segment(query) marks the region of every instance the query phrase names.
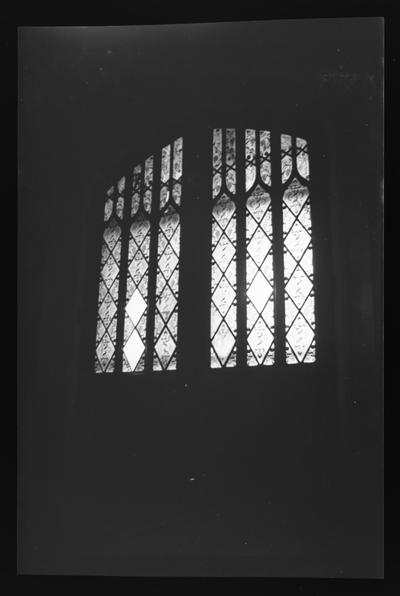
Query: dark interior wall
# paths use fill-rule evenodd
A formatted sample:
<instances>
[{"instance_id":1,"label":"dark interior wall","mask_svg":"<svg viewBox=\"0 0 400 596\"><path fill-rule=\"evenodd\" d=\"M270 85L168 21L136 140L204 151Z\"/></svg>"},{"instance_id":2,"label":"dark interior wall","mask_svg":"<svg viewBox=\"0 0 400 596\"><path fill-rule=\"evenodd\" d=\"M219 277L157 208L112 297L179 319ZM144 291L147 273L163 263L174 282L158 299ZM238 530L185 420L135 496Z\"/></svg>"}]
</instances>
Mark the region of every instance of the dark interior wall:
<instances>
[{"instance_id":1,"label":"dark interior wall","mask_svg":"<svg viewBox=\"0 0 400 596\"><path fill-rule=\"evenodd\" d=\"M19 402L19 449L21 565L23 569L52 571L57 565L50 555L50 541L68 541L68 526L74 516L66 504L72 486L82 495L100 495L111 486L126 490L140 484L143 493L160 488L150 470L156 471L168 487L186 475L207 473L216 492L240 482L246 493L267 487L262 470L268 469L276 494L293 491L300 478L313 489L335 479L340 493L349 479L332 473L352 461L348 472L369 495L363 514L371 527L370 542L379 536L382 455L381 330L382 23L377 19L317 20L123 28L21 28L20 37L19 344L20 390ZM272 371L267 378L257 371L243 375L176 376L137 380L87 376L86 365L92 358L88 324L96 298L98 246L93 245L92 218L97 218L95 191L124 173L134 160L158 147L191 121L198 127L218 124L222 120L252 126L254 120L289 130L305 129L321 140L315 159L320 166L316 175L324 194L314 199L320 223L316 247L320 279L320 320L327 363L317 369ZM369 545L364 559L379 568L379 552Z\"/></svg>"}]
</instances>

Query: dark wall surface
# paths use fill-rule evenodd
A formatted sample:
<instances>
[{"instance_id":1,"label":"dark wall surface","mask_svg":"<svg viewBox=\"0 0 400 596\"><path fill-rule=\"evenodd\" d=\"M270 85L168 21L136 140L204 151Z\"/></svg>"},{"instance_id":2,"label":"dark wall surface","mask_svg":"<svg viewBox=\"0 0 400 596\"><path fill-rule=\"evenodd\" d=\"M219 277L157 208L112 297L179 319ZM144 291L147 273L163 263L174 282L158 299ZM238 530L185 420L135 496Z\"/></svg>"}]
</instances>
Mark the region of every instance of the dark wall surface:
<instances>
[{"instance_id":1,"label":"dark wall surface","mask_svg":"<svg viewBox=\"0 0 400 596\"><path fill-rule=\"evenodd\" d=\"M19 564L23 573L222 574L373 577L382 576L382 305L382 21L368 18L95 28L21 28L19 32L20 129L19 160ZM317 308L323 359L315 366L271 370L219 371L189 370L140 378L91 375L93 342L91 320L95 317L99 250L96 225L104 198L96 193L140 158L192 127L220 126L222 121L231 125L277 127L284 131L299 130L318 140L315 156L315 236ZM186 302L187 321L209 305ZM187 260L183 273L190 282L190 264Z\"/></svg>"}]
</instances>

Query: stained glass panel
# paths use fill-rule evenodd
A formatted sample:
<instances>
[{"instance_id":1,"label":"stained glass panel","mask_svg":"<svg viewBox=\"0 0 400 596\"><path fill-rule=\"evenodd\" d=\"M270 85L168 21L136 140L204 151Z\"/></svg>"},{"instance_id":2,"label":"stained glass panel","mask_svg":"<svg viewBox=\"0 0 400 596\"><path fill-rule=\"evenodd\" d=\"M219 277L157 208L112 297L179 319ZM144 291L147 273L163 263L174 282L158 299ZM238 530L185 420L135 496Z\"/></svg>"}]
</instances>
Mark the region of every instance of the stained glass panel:
<instances>
[{"instance_id":1,"label":"stained glass panel","mask_svg":"<svg viewBox=\"0 0 400 596\"><path fill-rule=\"evenodd\" d=\"M315 326L314 303L313 264L311 228L311 217L309 188L294 177L283 194L284 271L285 293L286 362L290 364L300 362L315 362ZM309 167L307 143L301 139L296 139L297 169L303 178L309 179ZM282 147L282 172L284 172L283 161L286 157Z\"/></svg>"},{"instance_id":2,"label":"stained glass panel","mask_svg":"<svg viewBox=\"0 0 400 596\"><path fill-rule=\"evenodd\" d=\"M124 200L124 198L123 196L119 196L117 200L116 208L116 212L117 216L121 219L123 218Z\"/></svg>"},{"instance_id":3,"label":"stained glass panel","mask_svg":"<svg viewBox=\"0 0 400 596\"><path fill-rule=\"evenodd\" d=\"M214 205L212 217L212 264L211 268L212 282L211 315L211 368L218 368L224 366L236 366L236 332L237 328L236 313L236 211L235 203L227 195L223 194Z\"/></svg>"},{"instance_id":4,"label":"stained glass panel","mask_svg":"<svg viewBox=\"0 0 400 596\"><path fill-rule=\"evenodd\" d=\"M112 199L108 199L105 201L104 216L104 221L108 221L109 220L112 213L113 207L113 203Z\"/></svg>"},{"instance_id":5,"label":"stained glass panel","mask_svg":"<svg viewBox=\"0 0 400 596\"><path fill-rule=\"evenodd\" d=\"M222 189L224 188L233 195L236 191L236 129L213 129L212 161L213 165L212 194L214 201L212 216L212 251L211 274L212 285L211 310L211 368L231 367L236 365L236 332L237 328L236 275L236 204ZM252 149L251 132L248 141L250 154Z\"/></svg>"},{"instance_id":6,"label":"stained glass panel","mask_svg":"<svg viewBox=\"0 0 400 596\"><path fill-rule=\"evenodd\" d=\"M155 370L168 370L176 368L176 361L177 327L178 297L179 293L179 263L180 241L180 220L179 215L174 207L170 205L161 218L159 226L158 259L156 294L156 319L154 343L154 361L153 366Z\"/></svg>"},{"instance_id":7,"label":"stained glass panel","mask_svg":"<svg viewBox=\"0 0 400 596\"><path fill-rule=\"evenodd\" d=\"M254 183L256 178L256 131L252 129L246 129L245 134L246 169L246 191L250 190Z\"/></svg>"},{"instance_id":8,"label":"stained glass panel","mask_svg":"<svg viewBox=\"0 0 400 596\"><path fill-rule=\"evenodd\" d=\"M152 193L153 177L153 156L152 156L145 160L144 179L144 186L143 205L145 210L149 213L151 212Z\"/></svg>"},{"instance_id":9,"label":"stained glass panel","mask_svg":"<svg viewBox=\"0 0 400 596\"><path fill-rule=\"evenodd\" d=\"M226 186L228 191L233 194L236 192L236 133L235 129L226 129L226 149L225 153L226 169Z\"/></svg>"},{"instance_id":10,"label":"stained glass panel","mask_svg":"<svg viewBox=\"0 0 400 596\"><path fill-rule=\"evenodd\" d=\"M176 359L178 322L179 276L180 240L180 222L179 207L181 203L182 188L181 183L183 167L183 138L179 137L173 144L163 148L161 160L160 193L160 206L161 214L158 233L158 242L155 315L153 366L153 370L175 370L177 365Z\"/></svg>"},{"instance_id":11,"label":"stained glass panel","mask_svg":"<svg viewBox=\"0 0 400 596\"><path fill-rule=\"evenodd\" d=\"M124 329L123 372L139 372L144 370L147 314L148 292L148 271L150 244L150 223L142 212L133 222L130 227L127 272L127 284Z\"/></svg>"},{"instance_id":12,"label":"stained glass panel","mask_svg":"<svg viewBox=\"0 0 400 596\"><path fill-rule=\"evenodd\" d=\"M171 144L162 149L161 166L161 179L160 202L160 209L163 209L168 201L170 193L170 184L171 152Z\"/></svg>"},{"instance_id":13,"label":"stained glass panel","mask_svg":"<svg viewBox=\"0 0 400 596\"><path fill-rule=\"evenodd\" d=\"M119 194L122 195L124 192L126 179L124 175L117 183L118 189Z\"/></svg>"},{"instance_id":14,"label":"stained glass panel","mask_svg":"<svg viewBox=\"0 0 400 596\"><path fill-rule=\"evenodd\" d=\"M140 164L134 168L133 175L132 188L132 192L133 190L131 209L131 216L133 217L137 212L139 208L141 196L141 175L142 169Z\"/></svg>"},{"instance_id":15,"label":"stained glass panel","mask_svg":"<svg viewBox=\"0 0 400 596\"><path fill-rule=\"evenodd\" d=\"M221 190L222 180L222 129L214 129L213 134L213 199L217 196Z\"/></svg>"},{"instance_id":16,"label":"stained glass panel","mask_svg":"<svg viewBox=\"0 0 400 596\"><path fill-rule=\"evenodd\" d=\"M183 138L181 137L174 142L173 170L173 176L175 180L179 180L182 175L182 160L183 142Z\"/></svg>"},{"instance_id":17,"label":"stained glass panel","mask_svg":"<svg viewBox=\"0 0 400 596\"><path fill-rule=\"evenodd\" d=\"M171 147L172 146L168 145L162 149L161 170L161 182L164 183L168 182L168 181L170 177L170 155Z\"/></svg>"},{"instance_id":18,"label":"stained glass panel","mask_svg":"<svg viewBox=\"0 0 400 596\"><path fill-rule=\"evenodd\" d=\"M292 170L292 136L285 134L281 134L281 162L282 182L285 183L289 178L291 174Z\"/></svg>"},{"instance_id":19,"label":"stained glass panel","mask_svg":"<svg viewBox=\"0 0 400 596\"><path fill-rule=\"evenodd\" d=\"M119 276L121 245L121 228L114 217L107 225L104 231L101 252L101 265L99 286L96 343L95 368L95 373L109 372L113 372L115 364L118 294L119 288Z\"/></svg>"},{"instance_id":20,"label":"stained glass panel","mask_svg":"<svg viewBox=\"0 0 400 596\"><path fill-rule=\"evenodd\" d=\"M269 193L258 185L247 199L246 220L246 242L247 246L246 259L247 314L247 364L251 366L274 364L274 283L272 257L272 214L271 199Z\"/></svg>"},{"instance_id":21,"label":"stained glass panel","mask_svg":"<svg viewBox=\"0 0 400 596\"><path fill-rule=\"evenodd\" d=\"M309 180L309 159L307 141L300 138L296 138L296 155L297 171L304 179Z\"/></svg>"},{"instance_id":22,"label":"stained glass panel","mask_svg":"<svg viewBox=\"0 0 400 596\"><path fill-rule=\"evenodd\" d=\"M148 305L148 285L151 226L148 213L151 213L154 159L151 155L142 163L134 167L132 180L131 219L129 230L129 236L126 277L126 286L123 339L122 364L123 372L142 372L145 366Z\"/></svg>"},{"instance_id":23,"label":"stained glass panel","mask_svg":"<svg viewBox=\"0 0 400 596\"><path fill-rule=\"evenodd\" d=\"M260 174L262 182L267 185L271 187L271 160L270 137L270 131L260 130L260 147L259 151L260 167Z\"/></svg>"}]
</instances>

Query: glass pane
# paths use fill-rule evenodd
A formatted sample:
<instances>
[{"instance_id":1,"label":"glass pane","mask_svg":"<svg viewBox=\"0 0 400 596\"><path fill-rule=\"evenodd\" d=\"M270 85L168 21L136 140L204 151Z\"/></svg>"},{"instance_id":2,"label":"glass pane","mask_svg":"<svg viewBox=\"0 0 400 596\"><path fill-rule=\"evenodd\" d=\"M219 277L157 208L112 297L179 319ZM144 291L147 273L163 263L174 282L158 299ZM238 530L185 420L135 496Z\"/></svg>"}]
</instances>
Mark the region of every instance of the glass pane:
<instances>
[{"instance_id":1,"label":"glass pane","mask_svg":"<svg viewBox=\"0 0 400 596\"><path fill-rule=\"evenodd\" d=\"M226 129L226 164L230 167L234 165L236 158L236 148L235 129Z\"/></svg>"},{"instance_id":2,"label":"glass pane","mask_svg":"<svg viewBox=\"0 0 400 596\"><path fill-rule=\"evenodd\" d=\"M260 130L260 172L261 178L264 183L269 186L271 185L271 166L270 143L270 131Z\"/></svg>"},{"instance_id":3,"label":"glass pane","mask_svg":"<svg viewBox=\"0 0 400 596\"><path fill-rule=\"evenodd\" d=\"M217 197L221 190L222 182L222 129L214 129L213 134L213 198Z\"/></svg>"},{"instance_id":4,"label":"glass pane","mask_svg":"<svg viewBox=\"0 0 400 596\"><path fill-rule=\"evenodd\" d=\"M119 194L123 194L125 189L125 185L126 179L124 175L118 182L117 187L118 185L118 190Z\"/></svg>"},{"instance_id":5,"label":"glass pane","mask_svg":"<svg viewBox=\"0 0 400 596\"><path fill-rule=\"evenodd\" d=\"M247 129L245 132L245 143L246 177L246 192L253 186L256 178L256 131L252 129Z\"/></svg>"},{"instance_id":6,"label":"glass pane","mask_svg":"<svg viewBox=\"0 0 400 596\"><path fill-rule=\"evenodd\" d=\"M121 219L123 218L124 200L125 199L121 196L117 198L116 211L117 216Z\"/></svg>"},{"instance_id":7,"label":"glass pane","mask_svg":"<svg viewBox=\"0 0 400 596\"><path fill-rule=\"evenodd\" d=\"M298 179L294 178L283 195L284 263L285 291L286 360L290 364L300 362L315 362L315 330L313 268L311 228L311 218L309 189L301 183ZM305 142L301 144L302 151L305 146ZM306 174L304 168L302 173Z\"/></svg>"},{"instance_id":8,"label":"glass pane","mask_svg":"<svg viewBox=\"0 0 400 596\"><path fill-rule=\"evenodd\" d=\"M281 162L282 182L285 183L289 178L292 171L292 139L290 135L282 134L281 137Z\"/></svg>"},{"instance_id":9,"label":"glass pane","mask_svg":"<svg viewBox=\"0 0 400 596\"><path fill-rule=\"evenodd\" d=\"M309 163L308 148L307 143L304 139L296 138L296 158L297 168L298 172L304 179L309 180Z\"/></svg>"},{"instance_id":10,"label":"glass pane","mask_svg":"<svg viewBox=\"0 0 400 596\"><path fill-rule=\"evenodd\" d=\"M168 145L162 149L161 168L161 182L165 183L169 181L170 175L170 157L171 147L172 146Z\"/></svg>"},{"instance_id":11,"label":"glass pane","mask_svg":"<svg viewBox=\"0 0 400 596\"><path fill-rule=\"evenodd\" d=\"M137 192L141 192L141 173L142 169L140 164L134 168L133 175L133 190Z\"/></svg>"},{"instance_id":12,"label":"glass pane","mask_svg":"<svg viewBox=\"0 0 400 596\"><path fill-rule=\"evenodd\" d=\"M175 183L173 187L172 194L173 199L176 205L180 205L181 201L182 187L181 183Z\"/></svg>"},{"instance_id":13,"label":"glass pane","mask_svg":"<svg viewBox=\"0 0 400 596\"><path fill-rule=\"evenodd\" d=\"M247 243L246 264L247 308L247 364L251 366L274 364L274 307L272 255L272 212L270 194L258 186L247 200L246 221L246 239Z\"/></svg>"},{"instance_id":14,"label":"glass pane","mask_svg":"<svg viewBox=\"0 0 400 596\"><path fill-rule=\"evenodd\" d=\"M173 170L173 176L175 180L179 180L182 175L182 158L183 142L183 138L181 137L174 142Z\"/></svg>"},{"instance_id":15,"label":"glass pane","mask_svg":"<svg viewBox=\"0 0 400 596\"><path fill-rule=\"evenodd\" d=\"M226 184L228 191L234 194L236 190L236 133L235 129L226 129L226 150L225 154L226 166Z\"/></svg>"},{"instance_id":16,"label":"glass pane","mask_svg":"<svg viewBox=\"0 0 400 596\"><path fill-rule=\"evenodd\" d=\"M128 257L127 284L124 329L123 372L139 372L144 370L146 331L148 295L148 272L150 241L150 223L143 214L131 224L129 240Z\"/></svg>"},{"instance_id":17,"label":"glass pane","mask_svg":"<svg viewBox=\"0 0 400 596\"><path fill-rule=\"evenodd\" d=\"M235 203L223 194L213 207L212 224L212 269L211 273L213 282L211 305L211 367L216 368L227 366L234 366L236 362L236 330L237 326L236 315L236 222Z\"/></svg>"},{"instance_id":18,"label":"glass pane","mask_svg":"<svg viewBox=\"0 0 400 596\"><path fill-rule=\"evenodd\" d=\"M95 372L99 373L104 372L113 372L115 361L116 337L117 309L118 299L119 275L121 243L121 229L115 219L112 219L105 229L103 235L103 241L101 249L101 268L99 284L98 310L96 340Z\"/></svg>"},{"instance_id":19,"label":"glass pane","mask_svg":"<svg viewBox=\"0 0 400 596\"><path fill-rule=\"evenodd\" d=\"M108 221L112 213L113 207L113 202L111 199L107 199L105 202L104 215L104 221Z\"/></svg>"},{"instance_id":20,"label":"glass pane","mask_svg":"<svg viewBox=\"0 0 400 596\"><path fill-rule=\"evenodd\" d=\"M180 223L180 216L171 204L160 219L158 239L158 262L156 286L156 318L154 342L153 370L171 370L176 368L177 322L179 287Z\"/></svg>"},{"instance_id":21,"label":"glass pane","mask_svg":"<svg viewBox=\"0 0 400 596\"><path fill-rule=\"evenodd\" d=\"M153 156L152 156L145 160L144 181L144 186L143 205L145 210L150 214L151 208L152 196L153 174Z\"/></svg>"},{"instance_id":22,"label":"glass pane","mask_svg":"<svg viewBox=\"0 0 400 596\"><path fill-rule=\"evenodd\" d=\"M134 216L137 212L139 208L140 204L140 194L138 193L134 193L132 197L132 203L131 212L131 216Z\"/></svg>"},{"instance_id":23,"label":"glass pane","mask_svg":"<svg viewBox=\"0 0 400 596\"><path fill-rule=\"evenodd\" d=\"M133 174L132 189L133 191L131 207L131 216L133 216L139 209L141 196L142 192L141 175L141 165L137 165L134 169Z\"/></svg>"}]
</instances>

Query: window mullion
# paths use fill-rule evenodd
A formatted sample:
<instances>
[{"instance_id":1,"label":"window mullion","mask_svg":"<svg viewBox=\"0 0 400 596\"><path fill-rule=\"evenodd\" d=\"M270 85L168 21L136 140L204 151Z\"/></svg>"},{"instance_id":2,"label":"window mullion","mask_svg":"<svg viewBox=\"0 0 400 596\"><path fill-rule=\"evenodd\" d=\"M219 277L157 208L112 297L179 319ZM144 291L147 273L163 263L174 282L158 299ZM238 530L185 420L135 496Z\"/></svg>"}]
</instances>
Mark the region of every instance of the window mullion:
<instances>
[{"instance_id":1,"label":"window mullion","mask_svg":"<svg viewBox=\"0 0 400 596\"><path fill-rule=\"evenodd\" d=\"M237 366L246 366L246 345L247 341L246 332L246 301L247 297L246 284L246 200L245 177L245 153L244 130L239 128L236 134L236 159L237 175L236 198L237 228L237 250L236 254L237 264Z\"/></svg>"},{"instance_id":2,"label":"window mullion","mask_svg":"<svg viewBox=\"0 0 400 596\"><path fill-rule=\"evenodd\" d=\"M152 371L153 365L154 337L154 324L156 297L156 284L158 260L157 254L159 221L160 216L159 212L160 190L161 156L160 150L154 154L153 178L152 197L152 207L150 217L151 224L150 239L149 264L148 297L147 325L146 330L146 342L145 371Z\"/></svg>"},{"instance_id":3,"label":"window mullion","mask_svg":"<svg viewBox=\"0 0 400 596\"><path fill-rule=\"evenodd\" d=\"M272 205L273 237L273 252L274 274L275 293L274 306L275 330L275 363L281 365L285 363L285 315L284 294L285 290L284 277L283 238L282 201L281 165L280 150L280 133L274 130L271 133L271 183Z\"/></svg>"}]
</instances>

